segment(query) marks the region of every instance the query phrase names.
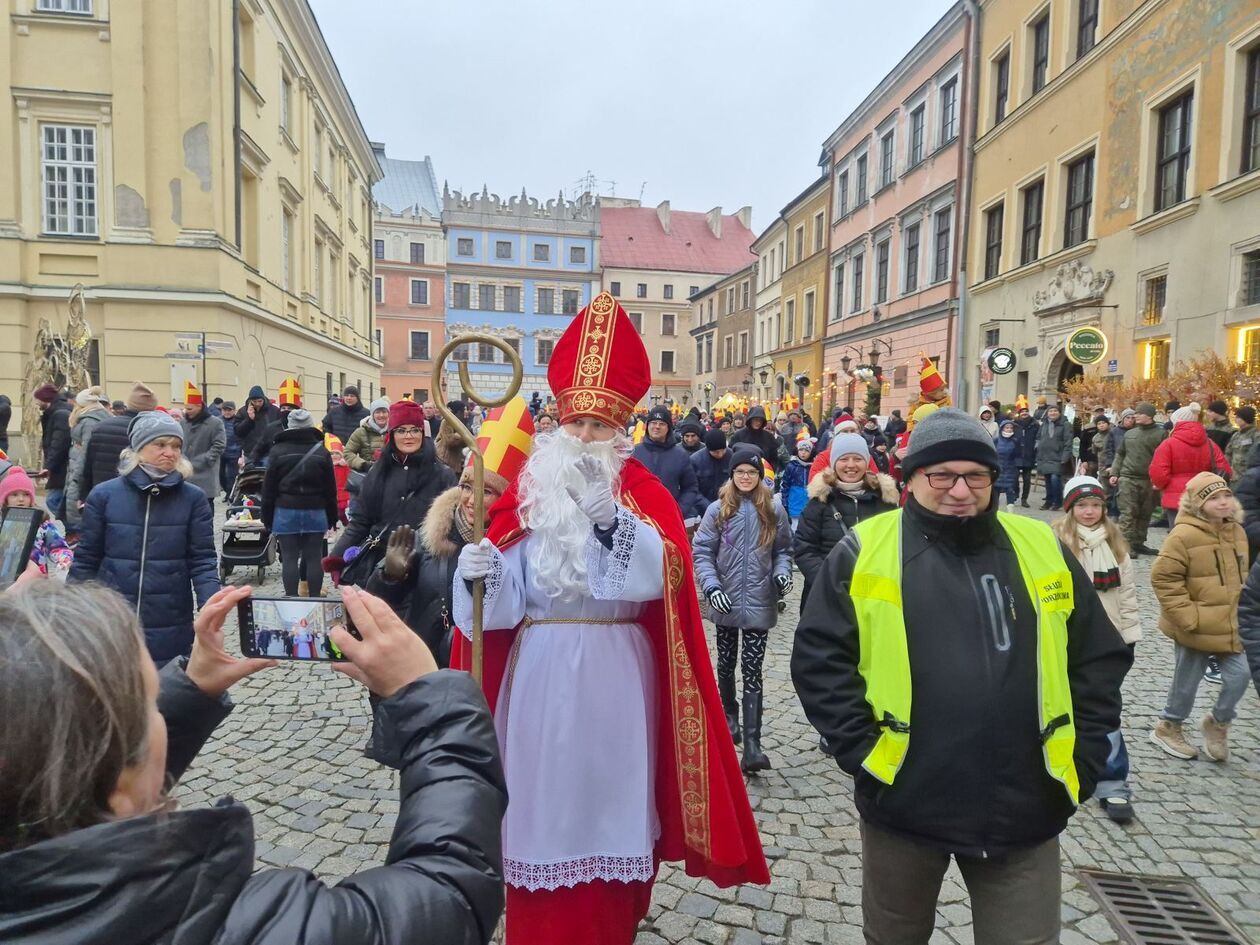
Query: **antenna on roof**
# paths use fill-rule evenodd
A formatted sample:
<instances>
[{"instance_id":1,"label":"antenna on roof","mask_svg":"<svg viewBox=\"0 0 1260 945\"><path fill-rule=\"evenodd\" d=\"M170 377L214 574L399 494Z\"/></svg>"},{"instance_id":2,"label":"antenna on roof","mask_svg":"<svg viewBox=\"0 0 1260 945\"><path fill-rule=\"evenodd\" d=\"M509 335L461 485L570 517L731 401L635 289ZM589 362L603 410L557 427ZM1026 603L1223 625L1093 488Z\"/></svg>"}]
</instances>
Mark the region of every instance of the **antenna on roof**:
<instances>
[{"instance_id":1,"label":"antenna on roof","mask_svg":"<svg viewBox=\"0 0 1260 945\"><path fill-rule=\"evenodd\" d=\"M638 198L641 204L645 192L646 186L646 181L643 181L641 185L640 193Z\"/></svg>"},{"instance_id":2,"label":"antenna on roof","mask_svg":"<svg viewBox=\"0 0 1260 945\"><path fill-rule=\"evenodd\" d=\"M607 185L608 196L615 196L616 181L596 178L592 171L588 170L586 174L576 180L574 186L575 198L579 198L585 194L589 195L593 198L601 195L600 191L604 189L603 185Z\"/></svg>"}]
</instances>

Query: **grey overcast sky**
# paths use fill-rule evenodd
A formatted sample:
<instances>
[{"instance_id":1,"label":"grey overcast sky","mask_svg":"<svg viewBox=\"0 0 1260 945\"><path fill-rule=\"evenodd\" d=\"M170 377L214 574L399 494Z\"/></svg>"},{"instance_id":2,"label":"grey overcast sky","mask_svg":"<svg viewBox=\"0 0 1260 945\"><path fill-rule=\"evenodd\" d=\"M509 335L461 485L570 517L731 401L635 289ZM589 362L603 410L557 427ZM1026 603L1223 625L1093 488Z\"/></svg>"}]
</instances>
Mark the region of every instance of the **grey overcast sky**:
<instances>
[{"instance_id":1,"label":"grey overcast sky","mask_svg":"<svg viewBox=\"0 0 1260 945\"><path fill-rule=\"evenodd\" d=\"M752 206L757 233L815 177L822 142L951 5L943 0L620 0L309 0L370 138L385 142L391 158L432 158L440 186L513 195L525 187L532 196L572 195L588 171L599 181L598 192L639 197L649 206L667 199L680 211Z\"/></svg>"}]
</instances>

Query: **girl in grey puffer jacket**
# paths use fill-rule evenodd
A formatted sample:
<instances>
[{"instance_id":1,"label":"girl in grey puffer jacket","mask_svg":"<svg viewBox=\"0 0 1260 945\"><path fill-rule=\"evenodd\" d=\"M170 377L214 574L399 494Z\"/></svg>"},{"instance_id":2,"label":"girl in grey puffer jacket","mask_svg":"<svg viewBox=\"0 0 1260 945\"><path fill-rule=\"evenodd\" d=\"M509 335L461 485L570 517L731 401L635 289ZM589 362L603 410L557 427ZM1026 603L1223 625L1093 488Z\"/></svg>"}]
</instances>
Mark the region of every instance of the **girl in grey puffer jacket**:
<instances>
[{"instance_id":1,"label":"girl in grey puffer jacket","mask_svg":"<svg viewBox=\"0 0 1260 945\"><path fill-rule=\"evenodd\" d=\"M709 505L693 541L695 571L717 630L719 692L733 740L740 743L739 707L735 698L734 671L741 633L743 638L742 664L744 728L742 735L744 749L741 767L747 774L772 767L760 747L762 703L762 668L768 632L776 624L780 599L791 588L792 534L786 513L763 482L763 462L759 449L741 444L732 455L731 480L721 488L718 500Z\"/></svg>"}]
</instances>

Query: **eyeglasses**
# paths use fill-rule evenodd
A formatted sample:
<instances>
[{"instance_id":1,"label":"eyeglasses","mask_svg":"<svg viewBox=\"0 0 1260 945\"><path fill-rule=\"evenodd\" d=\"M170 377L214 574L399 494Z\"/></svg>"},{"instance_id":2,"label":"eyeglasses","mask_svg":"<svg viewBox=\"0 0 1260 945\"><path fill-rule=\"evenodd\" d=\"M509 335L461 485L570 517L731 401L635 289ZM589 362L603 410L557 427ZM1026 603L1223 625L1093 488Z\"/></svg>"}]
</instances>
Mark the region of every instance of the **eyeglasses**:
<instances>
[{"instance_id":1,"label":"eyeglasses","mask_svg":"<svg viewBox=\"0 0 1260 945\"><path fill-rule=\"evenodd\" d=\"M423 436L423 431L421 428L413 426L398 427L393 431L396 436Z\"/></svg>"},{"instance_id":2,"label":"eyeglasses","mask_svg":"<svg viewBox=\"0 0 1260 945\"><path fill-rule=\"evenodd\" d=\"M757 470L751 469L740 468L733 471L733 476L751 476L756 477L762 475Z\"/></svg>"},{"instance_id":3,"label":"eyeglasses","mask_svg":"<svg viewBox=\"0 0 1260 945\"><path fill-rule=\"evenodd\" d=\"M972 472L961 474L942 471L938 472L922 473L932 488L941 491L952 490L959 480L964 480L968 488L976 490L991 486L996 479L996 473L990 470L982 472Z\"/></svg>"}]
</instances>

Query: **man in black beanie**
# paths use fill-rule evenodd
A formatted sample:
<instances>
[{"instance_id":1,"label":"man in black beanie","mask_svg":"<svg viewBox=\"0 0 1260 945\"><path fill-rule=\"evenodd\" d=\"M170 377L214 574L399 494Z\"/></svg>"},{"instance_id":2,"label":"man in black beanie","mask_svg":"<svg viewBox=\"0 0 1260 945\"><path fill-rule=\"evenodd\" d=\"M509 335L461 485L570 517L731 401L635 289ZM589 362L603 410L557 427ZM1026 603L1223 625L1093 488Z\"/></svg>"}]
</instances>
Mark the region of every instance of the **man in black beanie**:
<instances>
[{"instance_id":1,"label":"man in black beanie","mask_svg":"<svg viewBox=\"0 0 1260 945\"><path fill-rule=\"evenodd\" d=\"M854 795L861 822L864 929L867 941L927 945L933 931L942 878L953 857L970 892L975 941L989 944L1059 942L1061 895L1059 836L1077 805L1090 796L1110 752L1108 733L1120 724L1120 687L1133 656L1106 615L1089 576L1042 521L997 511L993 486L999 463L993 442L977 417L946 407L917 423L901 465L909 496L904 507L859 522L833 550L815 580L797 628L791 665L794 684L809 719L842 769L854 776Z\"/></svg>"},{"instance_id":2,"label":"man in black beanie","mask_svg":"<svg viewBox=\"0 0 1260 945\"><path fill-rule=\"evenodd\" d=\"M704 433L704 429L698 420L690 416L677 426L681 445L688 454L695 454L703 449L702 437Z\"/></svg>"},{"instance_id":3,"label":"man in black beanie","mask_svg":"<svg viewBox=\"0 0 1260 945\"><path fill-rule=\"evenodd\" d=\"M1215 399L1207 405L1204 425L1209 439L1217 445L1223 453L1227 453L1229 442L1236 432L1236 428L1229 421L1229 409L1226 403L1220 399Z\"/></svg>"},{"instance_id":4,"label":"man in black beanie","mask_svg":"<svg viewBox=\"0 0 1260 945\"><path fill-rule=\"evenodd\" d=\"M690 454L681 446L674 442L672 418L669 409L663 406L656 406L650 410L647 417L646 436L634 449L632 454L658 478L678 503L684 521L699 517L707 507L707 503L703 504L698 491L695 472L690 462Z\"/></svg>"},{"instance_id":5,"label":"man in black beanie","mask_svg":"<svg viewBox=\"0 0 1260 945\"><path fill-rule=\"evenodd\" d=\"M697 485L704 507L717 500L719 488L730 478L731 460L731 452L728 448L725 434L719 429L712 429L705 433L702 448L691 455L690 461L696 473Z\"/></svg>"}]
</instances>

